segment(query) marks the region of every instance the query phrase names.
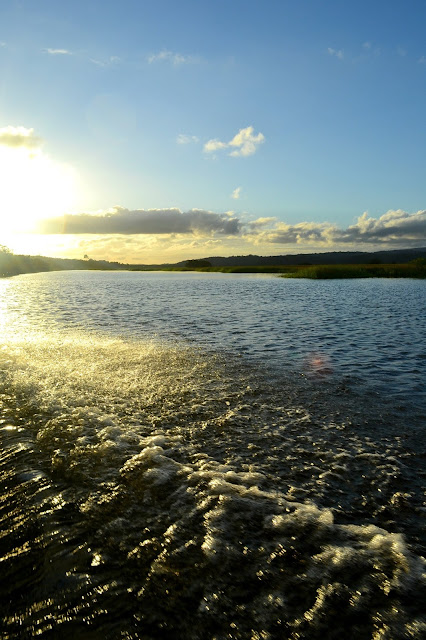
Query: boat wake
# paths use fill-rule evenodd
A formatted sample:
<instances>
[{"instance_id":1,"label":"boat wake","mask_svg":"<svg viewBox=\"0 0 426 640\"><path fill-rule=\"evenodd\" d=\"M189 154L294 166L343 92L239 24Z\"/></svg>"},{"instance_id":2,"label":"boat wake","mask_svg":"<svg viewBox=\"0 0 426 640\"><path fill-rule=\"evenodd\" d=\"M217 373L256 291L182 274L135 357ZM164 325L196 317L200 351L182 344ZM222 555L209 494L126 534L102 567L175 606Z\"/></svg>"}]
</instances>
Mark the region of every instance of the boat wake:
<instances>
[{"instance_id":1,"label":"boat wake","mask_svg":"<svg viewBox=\"0 0 426 640\"><path fill-rule=\"evenodd\" d=\"M113 339L80 333L48 336L40 333L5 342L1 351L2 397L2 569L3 637L82 637L86 638L295 639L337 638L387 640L425 637L426 625L423 609L426 593L425 566L422 556L421 498L413 483L415 455L396 438L377 438L339 405L336 392L332 400L313 398L311 383L303 379L272 380L267 371L254 370L241 359L146 341Z\"/></svg>"}]
</instances>

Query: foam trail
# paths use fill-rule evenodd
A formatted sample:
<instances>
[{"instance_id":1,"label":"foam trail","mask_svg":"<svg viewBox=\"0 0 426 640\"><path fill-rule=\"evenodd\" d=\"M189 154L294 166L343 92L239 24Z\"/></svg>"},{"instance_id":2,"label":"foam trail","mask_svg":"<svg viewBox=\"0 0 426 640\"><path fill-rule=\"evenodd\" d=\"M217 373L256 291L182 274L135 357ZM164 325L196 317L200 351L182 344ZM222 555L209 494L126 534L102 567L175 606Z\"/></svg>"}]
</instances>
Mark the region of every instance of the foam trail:
<instances>
[{"instance_id":1,"label":"foam trail","mask_svg":"<svg viewBox=\"0 0 426 640\"><path fill-rule=\"evenodd\" d=\"M425 561L414 551L421 529L407 513L411 508L418 524L419 505L390 440L380 445L356 430L346 417L324 413L325 405L320 406L320 415L303 403L303 389L292 386L294 380L282 378L280 386L235 358L210 355L200 349L165 346L157 342L114 339L81 333L29 333L3 343L0 367L3 380L2 467L3 477L3 637L12 638L23 633L28 637L61 633L61 637L114 638L325 638L381 639L423 638L426 631L422 605L425 593ZM410 544L395 524L404 512Z\"/></svg>"}]
</instances>

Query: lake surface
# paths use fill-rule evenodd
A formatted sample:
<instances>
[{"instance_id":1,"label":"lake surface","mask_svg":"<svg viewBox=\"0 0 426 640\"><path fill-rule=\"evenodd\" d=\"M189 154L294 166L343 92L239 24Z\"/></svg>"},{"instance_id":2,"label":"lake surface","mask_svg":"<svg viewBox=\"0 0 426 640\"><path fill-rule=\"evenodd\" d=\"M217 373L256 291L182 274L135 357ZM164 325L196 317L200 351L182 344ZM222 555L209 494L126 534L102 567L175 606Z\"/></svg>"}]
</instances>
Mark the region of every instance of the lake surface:
<instances>
[{"instance_id":1,"label":"lake surface","mask_svg":"<svg viewBox=\"0 0 426 640\"><path fill-rule=\"evenodd\" d=\"M105 272L60 272L26 275L0 281L1 468L2 478L2 638L168 638L173 639L324 639L389 640L425 637L425 548L426 282L414 280L298 280L234 274Z\"/></svg>"}]
</instances>

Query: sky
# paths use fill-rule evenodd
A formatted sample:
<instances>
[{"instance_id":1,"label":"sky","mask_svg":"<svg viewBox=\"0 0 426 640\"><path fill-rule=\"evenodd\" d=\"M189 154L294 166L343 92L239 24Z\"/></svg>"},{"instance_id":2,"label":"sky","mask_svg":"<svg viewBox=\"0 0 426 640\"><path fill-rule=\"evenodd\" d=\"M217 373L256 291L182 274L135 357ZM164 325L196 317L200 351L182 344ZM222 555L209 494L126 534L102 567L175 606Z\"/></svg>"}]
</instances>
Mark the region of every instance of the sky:
<instances>
[{"instance_id":1,"label":"sky","mask_svg":"<svg viewBox=\"0 0 426 640\"><path fill-rule=\"evenodd\" d=\"M0 0L0 243L19 253L152 264L204 257L250 254L271 255L332 251L375 250L426 246L426 3L422 0L212 0L72 0Z\"/></svg>"}]
</instances>

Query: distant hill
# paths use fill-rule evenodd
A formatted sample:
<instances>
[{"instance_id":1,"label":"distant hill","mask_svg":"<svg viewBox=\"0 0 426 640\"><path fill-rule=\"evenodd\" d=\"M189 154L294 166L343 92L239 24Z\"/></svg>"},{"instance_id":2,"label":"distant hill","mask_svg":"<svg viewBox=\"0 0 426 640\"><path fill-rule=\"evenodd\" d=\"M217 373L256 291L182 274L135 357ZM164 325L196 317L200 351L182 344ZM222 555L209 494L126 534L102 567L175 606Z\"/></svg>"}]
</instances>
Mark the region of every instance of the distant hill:
<instances>
[{"instance_id":1,"label":"distant hill","mask_svg":"<svg viewBox=\"0 0 426 640\"><path fill-rule=\"evenodd\" d=\"M402 249L398 250L371 252L334 252L288 255L266 256L251 255L224 257L217 256L201 259L182 261L174 264L166 263L154 265L140 264L127 264L103 260L54 258L41 256L15 255L0 244L0 277L47 271L72 270L150 270L172 268L176 267L197 268L210 265L214 267L237 267L293 265L376 264L391 264L406 263L418 258L426 258L426 248Z\"/></svg>"},{"instance_id":2,"label":"distant hill","mask_svg":"<svg viewBox=\"0 0 426 640\"><path fill-rule=\"evenodd\" d=\"M372 262L387 264L398 263L405 263L418 258L426 258L426 247L422 248L402 249L384 251L368 252L334 252L268 256L249 255L239 256L223 257L217 256L204 258L203 261L208 261L213 267L240 266L283 265L310 265L353 264L368 264ZM179 267L185 267L188 261L183 261L176 264Z\"/></svg>"}]
</instances>

